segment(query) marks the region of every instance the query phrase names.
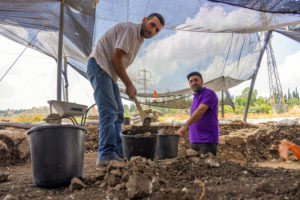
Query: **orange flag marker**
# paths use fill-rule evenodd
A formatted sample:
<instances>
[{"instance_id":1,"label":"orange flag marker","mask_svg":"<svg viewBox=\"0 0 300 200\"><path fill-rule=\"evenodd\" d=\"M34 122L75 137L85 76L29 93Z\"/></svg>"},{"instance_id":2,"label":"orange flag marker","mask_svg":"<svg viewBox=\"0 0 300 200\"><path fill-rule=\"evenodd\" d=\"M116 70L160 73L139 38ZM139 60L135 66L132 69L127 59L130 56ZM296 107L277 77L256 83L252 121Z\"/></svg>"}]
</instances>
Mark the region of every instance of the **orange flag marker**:
<instances>
[{"instance_id":1,"label":"orange flag marker","mask_svg":"<svg viewBox=\"0 0 300 200\"><path fill-rule=\"evenodd\" d=\"M158 95L156 91L155 90L153 94L154 96L155 97L156 97L158 101Z\"/></svg>"}]
</instances>

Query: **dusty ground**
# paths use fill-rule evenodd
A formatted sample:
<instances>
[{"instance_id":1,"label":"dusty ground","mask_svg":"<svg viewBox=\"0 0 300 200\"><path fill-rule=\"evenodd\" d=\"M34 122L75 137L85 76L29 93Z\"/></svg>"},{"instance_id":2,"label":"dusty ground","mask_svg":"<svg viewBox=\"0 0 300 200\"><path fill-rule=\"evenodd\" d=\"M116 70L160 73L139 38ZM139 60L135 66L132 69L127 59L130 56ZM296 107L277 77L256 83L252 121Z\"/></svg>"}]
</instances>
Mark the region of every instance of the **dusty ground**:
<instances>
[{"instance_id":1,"label":"dusty ground","mask_svg":"<svg viewBox=\"0 0 300 200\"><path fill-rule=\"evenodd\" d=\"M255 138L250 140L245 135L246 139L238 143L229 143L227 137L224 144L220 144L217 158L212 158L215 162L219 163L220 167L216 167L207 161L211 158L199 157L189 158L186 154L186 149L189 148L188 136L180 139L178 158L173 159L149 161L142 159L122 163L122 166L112 165L106 168L95 169L97 142L97 125L88 125L84 166L83 183L87 186L82 189L71 191L69 186L53 189L46 189L38 188L33 185L31 167L29 161L26 165L0 167L0 180L2 174L9 174L8 180L0 183L0 200L9 194L21 199L109 199L113 200L120 199L128 199L130 195L128 183L131 177L139 177L153 187L151 194L140 193L141 199L200 199L201 195L206 199L300 199L300 164L291 153L290 162L286 163L278 157L277 145L281 139L286 138L300 145L300 127L277 127L273 124L248 125L237 122L232 124L220 126L220 135L225 137L233 133L241 135L254 132ZM162 131L169 132L175 132L178 127L167 127Z\"/></svg>"}]
</instances>

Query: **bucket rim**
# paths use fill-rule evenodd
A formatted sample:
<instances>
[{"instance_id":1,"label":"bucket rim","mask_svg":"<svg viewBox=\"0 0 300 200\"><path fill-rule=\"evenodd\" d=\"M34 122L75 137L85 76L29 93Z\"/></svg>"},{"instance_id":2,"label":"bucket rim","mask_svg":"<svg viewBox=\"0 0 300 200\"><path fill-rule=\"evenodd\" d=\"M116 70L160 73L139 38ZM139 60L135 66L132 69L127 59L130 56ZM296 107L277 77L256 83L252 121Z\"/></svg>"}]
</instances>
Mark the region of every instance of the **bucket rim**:
<instances>
[{"instance_id":1,"label":"bucket rim","mask_svg":"<svg viewBox=\"0 0 300 200\"><path fill-rule=\"evenodd\" d=\"M49 125L39 126L30 128L27 132L28 136L29 135L34 132L37 131L45 129L50 129L65 128L69 128L80 129L84 131L86 133L87 133L87 129L81 126L68 124L51 124Z\"/></svg>"},{"instance_id":2,"label":"bucket rim","mask_svg":"<svg viewBox=\"0 0 300 200\"><path fill-rule=\"evenodd\" d=\"M122 131L120 135L123 137L138 138L151 138L158 137L158 133L151 133L151 135L150 136L146 136L138 135L139 136L135 135L131 135L123 134L123 133Z\"/></svg>"},{"instance_id":3,"label":"bucket rim","mask_svg":"<svg viewBox=\"0 0 300 200\"><path fill-rule=\"evenodd\" d=\"M173 134L160 134L157 136L162 137L179 137L179 135L175 133L171 133Z\"/></svg>"}]
</instances>

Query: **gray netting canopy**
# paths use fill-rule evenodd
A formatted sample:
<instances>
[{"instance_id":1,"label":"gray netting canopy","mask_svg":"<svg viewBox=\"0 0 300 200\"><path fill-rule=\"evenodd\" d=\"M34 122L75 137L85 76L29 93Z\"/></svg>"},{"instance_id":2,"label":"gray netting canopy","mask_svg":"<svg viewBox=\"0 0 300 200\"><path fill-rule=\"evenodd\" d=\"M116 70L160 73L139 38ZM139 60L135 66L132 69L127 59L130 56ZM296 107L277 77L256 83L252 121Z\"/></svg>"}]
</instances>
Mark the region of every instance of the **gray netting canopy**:
<instances>
[{"instance_id":1,"label":"gray netting canopy","mask_svg":"<svg viewBox=\"0 0 300 200\"><path fill-rule=\"evenodd\" d=\"M101 0L65 0L64 15L63 44L63 55L67 58L67 62L78 72L85 77L87 60L92 48L107 29L120 22L128 21L141 24L142 18L154 12L162 14L167 22L164 28L155 38L145 40L135 61L127 70L133 80L138 91L139 100L147 104L170 107L185 108L190 102L191 91L186 80L186 74L192 71L201 71L206 86L216 91L226 90L252 78L255 71L257 62L264 38L265 31L272 30L278 32L299 42L300 38L300 2L292 0L245 0L223 1L215 0L209 1L201 0ZM60 1L54 0L0 0L0 34L19 43L30 47L56 59L58 52L58 39L60 8ZM128 97L124 92L124 86L120 81L120 87L123 99ZM158 94L158 100L152 95L155 90Z\"/></svg>"}]
</instances>

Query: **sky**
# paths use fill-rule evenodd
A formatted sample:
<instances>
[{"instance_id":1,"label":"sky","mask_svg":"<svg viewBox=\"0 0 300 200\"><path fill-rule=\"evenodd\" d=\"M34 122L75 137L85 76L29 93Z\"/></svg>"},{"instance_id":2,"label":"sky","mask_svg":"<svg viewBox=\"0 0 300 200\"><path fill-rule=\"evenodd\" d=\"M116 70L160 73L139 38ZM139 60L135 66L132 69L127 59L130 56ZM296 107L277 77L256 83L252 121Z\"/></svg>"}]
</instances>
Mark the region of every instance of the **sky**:
<instances>
[{"instance_id":1,"label":"sky","mask_svg":"<svg viewBox=\"0 0 300 200\"><path fill-rule=\"evenodd\" d=\"M56 72L57 65L55 60L34 50L28 48L7 74L0 82L0 110L13 109L28 109L33 107L48 106L47 100L56 100ZM273 39L273 47L283 91L285 94L289 88L293 91L297 86L300 90L300 44L278 34L274 34ZM90 106L94 103L92 87L89 82L70 67L69 68L69 101ZM0 61L0 76L1 78L25 47L3 37L0 37ZM258 96L268 97L269 93L266 59L264 57L256 80L255 87L258 91ZM250 86L250 80L245 82L229 90L231 94L235 96L240 95L243 89ZM129 103L125 99L124 103Z\"/></svg>"},{"instance_id":2,"label":"sky","mask_svg":"<svg viewBox=\"0 0 300 200\"><path fill-rule=\"evenodd\" d=\"M190 31L182 31L166 30L153 39L145 41L136 60L128 70L128 74L138 78L138 67L147 64L146 68L150 71L156 82L152 83L155 90L181 89L189 87L184 75L195 69L203 70L205 79L211 80L222 75L232 75L231 69L236 70L236 62L243 66L252 63L249 67L241 67L234 74L243 80L250 73L256 58L251 49L237 61L238 54L233 52L228 59L233 63L228 64L226 58L225 45L233 36L229 32L226 38L217 34L197 33ZM3 79L2 77L14 62L25 47L0 36L0 110L13 109L26 109L34 107L48 106L47 101L56 99L56 87L57 65L54 59L28 48ZM220 7L219 4L213 6L209 3L192 8L184 13L180 12L185 17L171 17L171 24L178 29L182 30L195 24L206 31L210 30L219 31L226 30L226 27L233 28L237 31L242 30L247 30L248 24L252 24L250 32L262 27L258 21L261 15L254 11L242 8L234 9L230 6ZM274 32L272 40L273 47L283 91L285 93L290 89L300 88L300 47L299 43ZM92 87L88 81L69 67L69 101L90 106L94 103ZM266 59L264 55L255 85L259 96L269 97L268 77ZM240 95L243 89L250 86L250 80L228 90L235 96ZM100 20L102 24L96 24L98 36L102 34L117 21L106 24L106 20ZM270 14L266 15L270 25L284 23L290 18L274 17ZM103 18L109 17L111 12L106 13L100 12ZM243 46L243 42L236 42L235 49ZM247 44L254 43L250 38L244 38ZM242 34L233 37L239 37L241 41L245 41ZM226 65L225 72L219 69ZM168 12L169 16L179 12ZM180 5L173 8L181 10ZM101 1L97 6L105 5ZM291 20L300 20L298 16ZM122 12L117 14L127 16ZM128 105L127 100L122 101ZM138 17L145 13L139 13ZM178 18L183 21L177 22Z\"/></svg>"}]
</instances>

